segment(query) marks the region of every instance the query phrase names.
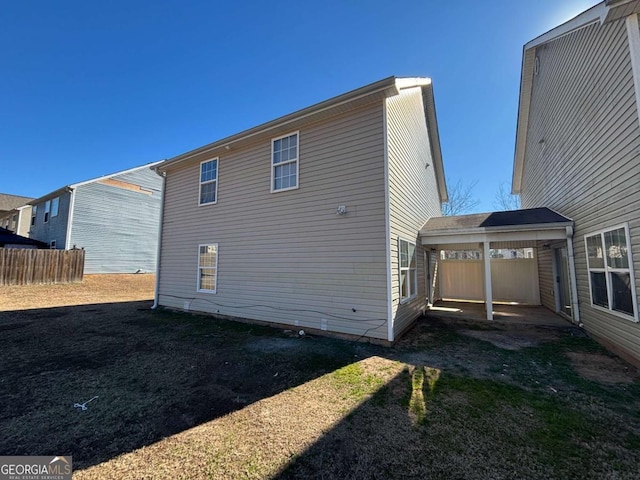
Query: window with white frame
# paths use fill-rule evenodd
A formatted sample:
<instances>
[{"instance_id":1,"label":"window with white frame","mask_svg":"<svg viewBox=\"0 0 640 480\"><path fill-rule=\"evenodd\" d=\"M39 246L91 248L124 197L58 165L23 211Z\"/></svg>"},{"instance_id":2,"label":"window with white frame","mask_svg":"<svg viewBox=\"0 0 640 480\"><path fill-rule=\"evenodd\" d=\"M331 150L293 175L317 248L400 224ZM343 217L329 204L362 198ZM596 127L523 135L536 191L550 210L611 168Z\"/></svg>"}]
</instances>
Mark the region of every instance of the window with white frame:
<instances>
[{"instance_id":1,"label":"window with white frame","mask_svg":"<svg viewBox=\"0 0 640 480\"><path fill-rule=\"evenodd\" d=\"M51 204L51 217L55 217L58 215L59 211L59 197L55 197L57 198L52 199Z\"/></svg>"},{"instance_id":2,"label":"window with white frame","mask_svg":"<svg viewBox=\"0 0 640 480\"><path fill-rule=\"evenodd\" d=\"M56 244L57 244L56 240L52 240L49 245L50 249L56 249Z\"/></svg>"},{"instance_id":3,"label":"window with white frame","mask_svg":"<svg viewBox=\"0 0 640 480\"><path fill-rule=\"evenodd\" d=\"M49 220L50 211L51 205L51 201L49 200L45 202L44 219L44 223L47 223Z\"/></svg>"},{"instance_id":4,"label":"window with white frame","mask_svg":"<svg viewBox=\"0 0 640 480\"><path fill-rule=\"evenodd\" d=\"M400 299L403 301L410 299L416 296L417 290L416 246L414 243L399 238L398 252L399 256L400 292Z\"/></svg>"},{"instance_id":5,"label":"window with white frame","mask_svg":"<svg viewBox=\"0 0 640 480\"><path fill-rule=\"evenodd\" d=\"M217 188L218 166L218 158L201 162L200 169L199 205L213 204L217 202Z\"/></svg>"},{"instance_id":6,"label":"window with white frame","mask_svg":"<svg viewBox=\"0 0 640 480\"><path fill-rule=\"evenodd\" d=\"M624 225L585 236L591 298L592 305L638 320L637 304L632 260L629 246L630 242L628 226Z\"/></svg>"},{"instance_id":7,"label":"window with white frame","mask_svg":"<svg viewBox=\"0 0 640 480\"><path fill-rule=\"evenodd\" d=\"M37 213L37 205L35 205L32 207L31 226L34 226L36 221Z\"/></svg>"},{"instance_id":8,"label":"window with white frame","mask_svg":"<svg viewBox=\"0 0 640 480\"><path fill-rule=\"evenodd\" d=\"M276 192L298 188L298 140L299 132L280 137L272 140L272 154L271 191Z\"/></svg>"},{"instance_id":9,"label":"window with white frame","mask_svg":"<svg viewBox=\"0 0 640 480\"><path fill-rule=\"evenodd\" d=\"M212 293L216 293L217 287L217 272L218 250L218 244L208 244L204 245L199 245L198 282L198 291Z\"/></svg>"}]
</instances>

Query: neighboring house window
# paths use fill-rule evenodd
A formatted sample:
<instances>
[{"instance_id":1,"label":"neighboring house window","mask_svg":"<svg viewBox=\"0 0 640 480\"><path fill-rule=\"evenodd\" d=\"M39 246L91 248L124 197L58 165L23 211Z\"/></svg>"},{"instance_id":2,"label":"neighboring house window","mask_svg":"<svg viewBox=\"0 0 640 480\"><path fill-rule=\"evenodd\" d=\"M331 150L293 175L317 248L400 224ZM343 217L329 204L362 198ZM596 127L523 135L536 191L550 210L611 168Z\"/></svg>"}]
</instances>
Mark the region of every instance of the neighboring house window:
<instances>
[{"instance_id":1,"label":"neighboring house window","mask_svg":"<svg viewBox=\"0 0 640 480\"><path fill-rule=\"evenodd\" d=\"M36 225L35 224L36 219L37 215L37 207L35 204L32 208L31 225L32 226Z\"/></svg>"},{"instance_id":2,"label":"neighboring house window","mask_svg":"<svg viewBox=\"0 0 640 480\"><path fill-rule=\"evenodd\" d=\"M200 178L199 201L199 205L214 204L217 200L217 184L218 158L201 162L200 167Z\"/></svg>"},{"instance_id":3,"label":"neighboring house window","mask_svg":"<svg viewBox=\"0 0 640 480\"><path fill-rule=\"evenodd\" d=\"M59 211L59 197L55 197L51 202L51 217L55 217L58 215Z\"/></svg>"},{"instance_id":4,"label":"neighboring house window","mask_svg":"<svg viewBox=\"0 0 640 480\"><path fill-rule=\"evenodd\" d=\"M585 236L591 298L592 305L606 309L612 312L630 316L638 320L633 268L631 256L628 227L626 225Z\"/></svg>"},{"instance_id":5,"label":"neighboring house window","mask_svg":"<svg viewBox=\"0 0 640 480\"><path fill-rule=\"evenodd\" d=\"M44 221L44 223L47 223L49 220L50 211L51 207L51 200L50 202L49 200L45 202Z\"/></svg>"},{"instance_id":6,"label":"neighboring house window","mask_svg":"<svg viewBox=\"0 0 640 480\"><path fill-rule=\"evenodd\" d=\"M56 247L56 240L52 240L50 243L50 247L51 249L55 249Z\"/></svg>"},{"instance_id":7,"label":"neighboring house window","mask_svg":"<svg viewBox=\"0 0 640 480\"><path fill-rule=\"evenodd\" d=\"M199 245L198 283L198 291L212 293L216 293L217 287L217 271L218 249L218 244L209 244L205 245Z\"/></svg>"},{"instance_id":8,"label":"neighboring house window","mask_svg":"<svg viewBox=\"0 0 640 480\"><path fill-rule=\"evenodd\" d=\"M400 298L402 302L416 296L417 288L416 247L414 243L405 240L399 239L399 259L400 281Z\"/></svg>"},{"instance_id":9,"label":"neighboring house window","mask_svg":"<svg viewBox=\"0 0 640 480\"><path fill-rule=\"evenodd\" d=\"M272 152L271 191L276 192L298 188L298 132L272 140Z\"/></svg>"}]
</instances>

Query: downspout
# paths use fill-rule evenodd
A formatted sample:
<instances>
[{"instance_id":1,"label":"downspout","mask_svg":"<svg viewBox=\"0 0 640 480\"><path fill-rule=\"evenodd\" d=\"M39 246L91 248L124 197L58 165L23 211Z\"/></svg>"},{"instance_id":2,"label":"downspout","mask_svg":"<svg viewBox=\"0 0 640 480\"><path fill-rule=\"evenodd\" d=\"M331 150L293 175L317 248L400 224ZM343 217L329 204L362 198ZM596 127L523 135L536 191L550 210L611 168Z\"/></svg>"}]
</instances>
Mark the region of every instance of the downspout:
<instances>
[{"instance_id":1,"label":"downspout","mask_svg":"<svg viewBox=\"0 0 640 480\"><path fill-rule=\"evenodd\" d=\"M573 226L566 226L567 238L567 250L569 263L571 291L571 300L573 320L578 326L583 326L580 320L580 316L578 304L578 298L576 273L573 244L573 237L574 231Z\"/></svg>"},{"instance_id":2,"label":"downspout","mask_svg":"<svg viewBox=\"0 0 640 480\"><path fill-rule=\"evenodd\" d=\"M164 208L165 202L165 198L166 172L159 173L157 169L153 168L155 172L162 177L162 184L161 193L162 197L161 202L159 219L157 241L156 266L156 274L154 298L154 302L151 309L157 309L159 305L159 295L160 273L160 264L162 240Z\"/></svg>"},{"instance_id":3,"label":"downspout","mask_svg":"<svg viewBox=\"0 0 640 480\"><path fill-rule=\"evenodd\" d=\"M74 212L75 202L75 189L70 187L69 189L70 195L70 204L68 212L67 225L65 246L65 250L70 250L72 247L71 241L72 225Z\"/></svg>"}]
</instances>

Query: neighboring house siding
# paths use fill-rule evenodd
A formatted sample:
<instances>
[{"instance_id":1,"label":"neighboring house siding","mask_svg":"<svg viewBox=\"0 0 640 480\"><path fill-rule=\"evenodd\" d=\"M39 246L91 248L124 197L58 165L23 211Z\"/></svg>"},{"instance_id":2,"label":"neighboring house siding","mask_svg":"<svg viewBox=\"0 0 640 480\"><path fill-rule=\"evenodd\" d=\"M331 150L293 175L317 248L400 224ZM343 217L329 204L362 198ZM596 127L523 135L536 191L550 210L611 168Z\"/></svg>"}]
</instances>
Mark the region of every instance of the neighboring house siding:
<instances>
[{"instance_id":1,"label":"neighboring house siding","mask_svg":"<svg viewBox=\"0 0 640 480\"><path fill-rule=\"evenodd\" d=\"M271 137L260 137L250 146L235 148L219 156L217 204L198 206L199 162L216 157L200 153L188 164L167 171L159 294L159 303L164 306L318 329L383 339L387 338L386 259L383 103L377 103L313 125L294 129L299 131L299 189L270 194L271 164ZM197 293L198 244L218 244L217 294ZM339 205L346 205L348 214L342 216L335 214Z\"/></svg>"},{"instance_id":2,"label":"neighboring house siding","mask_svg":"<svg viewBox=\"0 0 640 480\"><path fill-rule=\"evenodd\" d=\"M27 237L29 236L31 216L32 209L31 206L23 206L18 211L18 222L16 234Z\"/></svg>"},{"instance_id":3,"label":"neighboring house siding","mask_svg":"<svg viewBox=\"0 0 640 480\"><path fill-rule=\"evenodd\" d=\"M134 273L139 270L146 272L154 272L156 265L157 239L161 200L162 178L147 167L135 171L79 185L75 188L72 226L69 245L86 249L85 273Z\"/></svg>"},{"instance_id":4,"label":"neighboring house siding","mask_svg":"<svg viewBox=\"0 0 640 480\"><path fill-rule=\"evenodd\" d=\"M640 329L637 323L591 307L584 236L608 227L612 227L629 222L636 283L640 286L640 191L637 186L640 175L640 129L636 105L633 76L625 24L623 20L602 25L594 24L538 47L539 73L534 78L521 195L523 208L547 206L575 221L574 245L580 315L582 321L589 332L640 359ZM551 299L543 295L543 304L550 306Z\"/></svg>"},{"instance_id":5,"label":"neighboring house siding","mask_svg":"<svg viewBox=\"0 0 640 480\"><path fill-rule=\"evenodd\" d=\"M49 244L55 240L57 249L64 249L66 240L69 208L71 195L68 193L62 193L59 198L58 216L52 216L50 211L48 222L44 223L45 213L45 202L42 202L37 205L35 224L29 228L29 237ZM25 217L29 225L31 221L30 211Z\"/></svg>"},{"instance_id":6,"label":"neighboring house siding","mask_svg":"<svg viewBox=\"0 0 640 480\"><path fill-rule=\"evenodd\" d=\"M407 328L413 320L421 314L426 304L427 286L425 277L424 252L418 238L419 230L431 216L441 216L441 207L425 117L422 93L421 88L403 89L399 95L387 99L387 121L389 176L389 196L392 306L393 329L395 337ZM417 270L418 281L416 298L401 304L400 297L398 250L398 238L409 240L416 244Z\"/></svg>"}]
</instances>

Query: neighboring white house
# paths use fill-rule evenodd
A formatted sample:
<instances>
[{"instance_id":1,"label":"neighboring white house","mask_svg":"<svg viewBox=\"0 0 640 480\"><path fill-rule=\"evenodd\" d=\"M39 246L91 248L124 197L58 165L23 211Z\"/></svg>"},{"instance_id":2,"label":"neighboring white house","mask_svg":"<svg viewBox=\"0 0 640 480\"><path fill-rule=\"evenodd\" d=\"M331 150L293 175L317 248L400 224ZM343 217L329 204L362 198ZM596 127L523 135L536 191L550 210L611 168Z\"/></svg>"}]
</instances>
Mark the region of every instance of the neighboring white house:
<instances>
[{"instance_id":1,"label":"neighboring white house","mask_svg":"<svg viewBox=\"0 0 640 480\"><path fill-rule=\"evenodd\" d=\"M29 237L46 243L52 248L62 249L85 248L85 273L121 273L154 272L156 268L158 234L162 196L162 179L149 169L160 162L155 162L86 181L68 185L29 202L32 207L31 213Z\"/></svg>"},{"instance_id":2,"label":"neighboring white house","mask_svg":"<svg viewBox=\"0 0 640 480\"><path fill-rule=\"evenodd\" d=\"M447 197L431 79L425 78L402 78L390 77L170 159L155 168L166 177L156 301L161 306L208 313L392 342L424 311L430 296L430 272L437 255L423 248L418 241L418 229L431 217L441 215L441 204Z\"/></svg>"},{"instance_id":3,"label":"neighboring white house","mask_svg":"<svg viewBox=\"0 0 640 480\"><path fill-rule=\"evenodd\" d=\"M531 41L524 48L512 193L520 194L523 207L549 207L574 221L574 230L569 250L564 242L545 242L547 248L539 249L541 302L549 308L564 311L564 305L574 304L576 308L565 312L581 323L591 335L629 360L640 363L640 331L638 302L640 279L640 120L640 31L638 18L640 1L610 0L597 5L564 24ZM565 287L572 279L576 289ZM573 273L569 267L572 259L575 265Z\"/></svg>"}]
</instances>

